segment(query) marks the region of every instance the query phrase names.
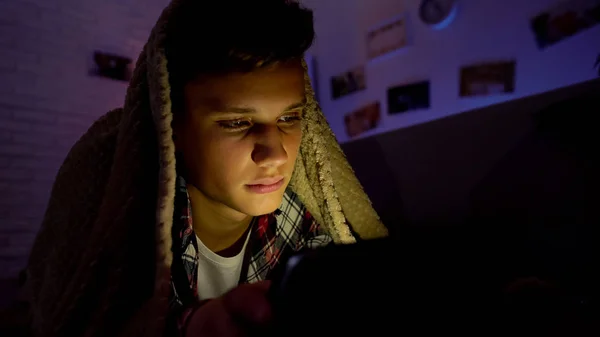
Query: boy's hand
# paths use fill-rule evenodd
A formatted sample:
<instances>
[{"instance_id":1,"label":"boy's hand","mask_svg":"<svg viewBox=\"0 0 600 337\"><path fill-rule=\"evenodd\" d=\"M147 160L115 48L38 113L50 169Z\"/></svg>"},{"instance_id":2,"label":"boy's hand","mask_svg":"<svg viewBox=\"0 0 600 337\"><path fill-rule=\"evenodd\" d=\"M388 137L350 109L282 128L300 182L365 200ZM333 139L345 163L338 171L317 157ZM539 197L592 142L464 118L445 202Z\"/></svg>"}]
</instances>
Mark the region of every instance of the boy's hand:
<instances>
[{"instance_id":1,"label":"boy's hand","mask_svg":"<svg viewBox=\"0 0 600 337\"><path fill-rule=\"evenodd\" d=\"M221 297L211 300L193 313L185 331L186 337L202 336L203 337L235 337L248 336L253 330L266 327L271 322L271 306L267 298L267 292L270 286L270 281L265 281L252 284L243 284L233 289Z\"/></svg>"}]
</instances>

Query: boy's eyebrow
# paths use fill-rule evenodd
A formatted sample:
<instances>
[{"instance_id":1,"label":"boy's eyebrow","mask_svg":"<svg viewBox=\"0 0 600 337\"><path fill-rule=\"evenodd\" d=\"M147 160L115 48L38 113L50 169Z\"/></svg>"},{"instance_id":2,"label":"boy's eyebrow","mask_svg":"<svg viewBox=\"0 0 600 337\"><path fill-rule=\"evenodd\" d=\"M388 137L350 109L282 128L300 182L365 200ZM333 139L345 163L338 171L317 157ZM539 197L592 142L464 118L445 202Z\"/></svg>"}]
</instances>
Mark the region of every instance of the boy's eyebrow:
<instances>
[{"instance_id":1,"label":"boy's eyebrow","mask_svg":"<svg viewBox=\"0 0 600 337\"><path fill-rule=\"evenodd\" d=\"M214 107L218 109L211 109L217 113L232 113L237 114L256 113L257 111L255 108L249 107L222 106L220 107ZM283 111L287 111L296 110L302 108L306 105L306 100L302 100L301 102L294 103L285 108Z\"/></svg>"},{"instance_id":2,"label":"boy's eyebrow","mask_svg":"<svg viewBox=\"0 0 600 337\"><path fill-rule=\"evenodd\" d=\"M305 107L306 105L306 101L305 99L300 102L292 104L285 109L284 110L284 111L288 111L300 109Z\"/></svg>"}]
</instances>

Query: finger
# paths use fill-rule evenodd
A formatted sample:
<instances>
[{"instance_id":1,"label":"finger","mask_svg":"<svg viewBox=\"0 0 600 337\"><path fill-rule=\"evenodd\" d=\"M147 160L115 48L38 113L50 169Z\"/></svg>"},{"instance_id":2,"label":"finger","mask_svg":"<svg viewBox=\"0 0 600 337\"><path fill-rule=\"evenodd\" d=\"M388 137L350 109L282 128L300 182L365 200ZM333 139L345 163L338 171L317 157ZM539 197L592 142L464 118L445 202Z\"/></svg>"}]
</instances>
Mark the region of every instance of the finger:
<instances>
[{"instance_id":1,"label":"finger","mask_svg":"<svg viewBox=\"0 0 600 337\"><path fill-rule=\"evenodd\" d=\"M191 319L185 332L186 332L185 336L207 336L230 337L242 337L246 336L246 332L231 316L227 310L222 299L216 299L211 301L196 311Z\"/></svg>"},{"instance_id":2,"label":"finger","mask_svg":"<svg viewBox=\"0 0 600 337\"><path fill-rule=\"evenodd\" d=\"M265 281L260 281L255 283L249 284L245 284L245 286L249 286L255 288L260 291L264 292L266 294L270 288L272 283L272 281L270 280L263 280Z\"/></svg>"},{"instance_id":3,"label":"finger","mask_svg":"<svg viewBox=\"0 0 600 337\"><path fill-rule=\"evenodd\" d=\"M248 323L259 325L267 324L271 319L271 306L267 298L266 294L270 286L270 282L260 282L253 284L247 284L241 285L224 295L223 300L224 304L229 312L234 316Z\"/></svg>"}]
</instances>

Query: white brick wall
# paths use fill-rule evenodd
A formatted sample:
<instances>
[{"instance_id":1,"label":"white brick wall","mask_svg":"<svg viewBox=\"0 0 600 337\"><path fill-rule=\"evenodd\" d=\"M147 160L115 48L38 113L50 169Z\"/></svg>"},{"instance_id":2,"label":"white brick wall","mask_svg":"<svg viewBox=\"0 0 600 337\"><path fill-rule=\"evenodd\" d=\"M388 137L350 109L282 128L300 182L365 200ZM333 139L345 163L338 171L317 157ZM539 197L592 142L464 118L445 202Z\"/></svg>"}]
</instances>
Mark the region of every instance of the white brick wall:
<instances>
[{"instance_id":1,"label":"white brick wall","mask_svg":"<svg viewBox=\"0 0 600 337\"><path fill-rule=\"evenodd\" d=\"M162 9L168 4L168 0L0 0L0 278L14 277L25 265L27 256L43 215L53 179L65 155L72 145L94 120L110 109L122 106L127 84L88 75L92 63L93 51L98 50L128 56L135 61Z\"/></svg>"}]
</instances>

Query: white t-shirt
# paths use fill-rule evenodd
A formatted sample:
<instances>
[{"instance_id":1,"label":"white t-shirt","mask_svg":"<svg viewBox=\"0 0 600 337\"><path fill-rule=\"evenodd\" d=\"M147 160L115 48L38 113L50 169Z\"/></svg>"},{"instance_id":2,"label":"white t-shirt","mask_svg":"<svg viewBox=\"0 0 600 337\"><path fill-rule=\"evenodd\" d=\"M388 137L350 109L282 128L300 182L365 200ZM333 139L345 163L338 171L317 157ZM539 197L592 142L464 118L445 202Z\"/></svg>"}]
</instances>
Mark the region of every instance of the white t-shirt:
<instances>
[{"instance_id":1,"label":"white t-shirt","mask_svg":"<svg viewBox=\"0 0 600 337\"><path fill-rule=\"evenodd\" d=\"M239 281L246 248L250 235L249 230L246 239L242 249L238 254L232 257L223 257L208 249L196 235L199 253L197 280L197 286L199 300L203 300L218 297L237 286Z\"/></svg>"}]
</instances>

